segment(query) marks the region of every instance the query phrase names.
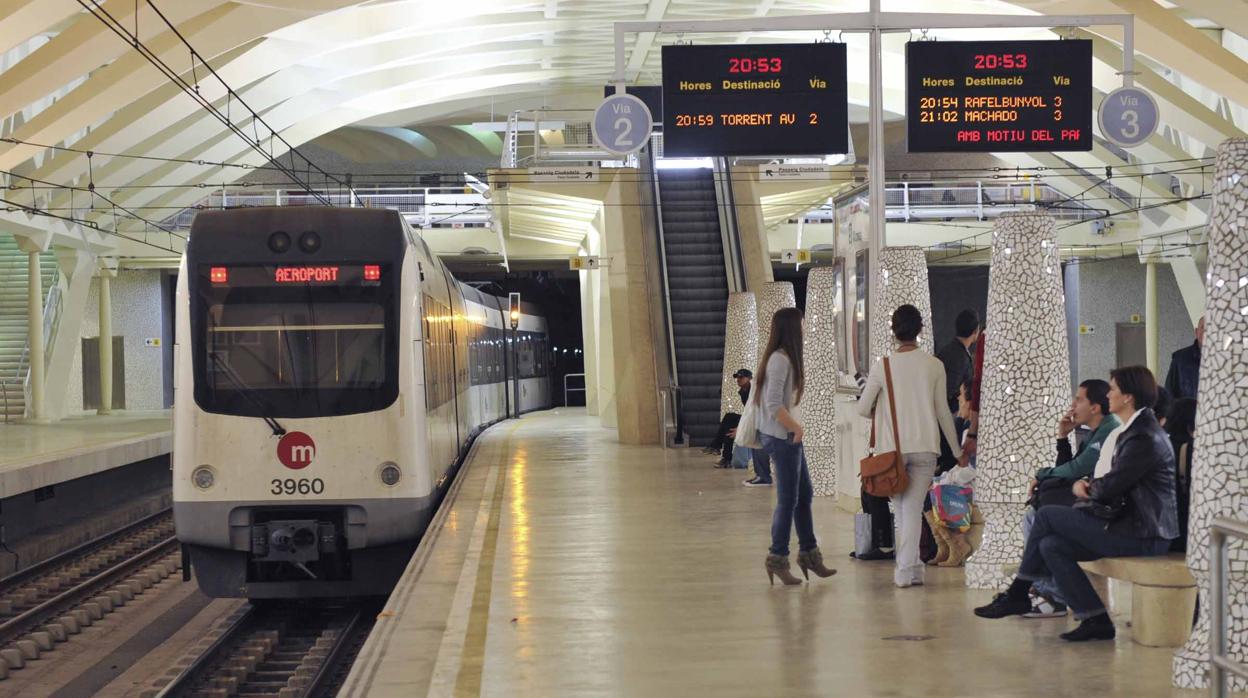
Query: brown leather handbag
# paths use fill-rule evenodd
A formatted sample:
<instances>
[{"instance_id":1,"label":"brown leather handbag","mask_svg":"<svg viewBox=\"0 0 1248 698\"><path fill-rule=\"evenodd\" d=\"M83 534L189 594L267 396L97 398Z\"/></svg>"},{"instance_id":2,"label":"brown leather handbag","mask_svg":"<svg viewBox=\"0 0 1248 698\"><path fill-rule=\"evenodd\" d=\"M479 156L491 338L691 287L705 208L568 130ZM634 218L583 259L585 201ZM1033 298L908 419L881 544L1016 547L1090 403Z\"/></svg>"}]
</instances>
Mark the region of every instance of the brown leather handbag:
<instances>
[{"instance_id":1,"label":"brown leather handbag","mask_svg":"<svg viewBox=\"0 0 1248 698\"><path fill-rule=\"evenodd\" d=\"M899 446L900 436L898 431L893 384L889 359L885 357L882 362L885 373L892 429L896 448L891 452L879 454L874 453L876 441L876 424L873 416L868 456L860 461L860 478L864 491L873 496L887 497L899 494L907 488L909 479Z\"/></svg>"}]
</instances>

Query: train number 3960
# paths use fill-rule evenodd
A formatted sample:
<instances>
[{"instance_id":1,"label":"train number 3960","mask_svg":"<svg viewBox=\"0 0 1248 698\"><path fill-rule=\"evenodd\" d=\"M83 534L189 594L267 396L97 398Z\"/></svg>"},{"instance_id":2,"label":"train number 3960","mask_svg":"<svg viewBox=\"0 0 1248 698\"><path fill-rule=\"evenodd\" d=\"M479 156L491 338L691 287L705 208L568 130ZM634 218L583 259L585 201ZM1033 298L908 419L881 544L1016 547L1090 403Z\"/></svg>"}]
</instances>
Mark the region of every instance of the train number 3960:
<instances>
[{"instance_id":1,"label":"train number 3960","mask_svg":"<svg viewBox=\"0 0 1248 698\"><path fill-rule=\"evenodd\" d=\"M325 487L324 481L319 478L310 479L306 478L295 479L291 478L281 479L276 478L271 480L271 487L270 494L275 495L318 495L323 494Z\"/></svg>"}]
</instances>

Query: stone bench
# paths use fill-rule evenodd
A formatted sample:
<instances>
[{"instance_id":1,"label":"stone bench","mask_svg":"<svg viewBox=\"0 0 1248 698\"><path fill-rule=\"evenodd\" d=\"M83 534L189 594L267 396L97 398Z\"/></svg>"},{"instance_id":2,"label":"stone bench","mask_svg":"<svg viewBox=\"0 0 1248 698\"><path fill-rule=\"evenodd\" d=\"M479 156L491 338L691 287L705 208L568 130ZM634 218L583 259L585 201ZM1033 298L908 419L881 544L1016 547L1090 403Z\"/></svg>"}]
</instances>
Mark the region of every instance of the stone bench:
<instances>
[{"instance_id":1,"label":"stone bench","mask_svg":"<svg viewBox=\"0 0 1248 698\"><path fill-rule=\"evenodd\" d=\"M1133 583L1131 615L1134 641L1140 644L1152 647L1177 647L1183 645L1189 637L1197 595L1196 583L1187 566L1184 554L1175 553L1161 556L1105 558L1079 563L1082 569L1090 575L1096 587L1097 578L1112 578Z\"/></svg>"}]
</instances>

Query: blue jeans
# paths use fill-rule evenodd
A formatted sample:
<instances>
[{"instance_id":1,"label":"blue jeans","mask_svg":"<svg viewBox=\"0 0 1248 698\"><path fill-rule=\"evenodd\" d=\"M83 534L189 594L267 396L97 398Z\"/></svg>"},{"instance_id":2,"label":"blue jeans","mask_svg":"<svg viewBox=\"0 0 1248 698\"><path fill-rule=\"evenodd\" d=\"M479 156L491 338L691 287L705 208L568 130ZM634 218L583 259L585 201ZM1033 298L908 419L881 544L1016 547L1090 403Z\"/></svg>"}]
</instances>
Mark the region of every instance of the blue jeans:
<instances>
[{"instance_id":1,"label":"blue jeans","mask_svg":"<svg viewBox=\"0 0 1248 698\"><path fill-rule=\"evenodd\" d=\"M1065 604L1065 599L1057 585L1052 578L1035 580L1032 585L1034 591L1047 597L1058 603ZM1022 524L1024 544L1030 536L1030 532L1034 524L1037 510L1031 507L1027 507Z\"/></svg>"},{"instance_id":2,"label":"blue jeans","mask_svg":"<svg viewBox=\"0 0 1248 698\"><path fill-rule=\"evenodd\" d=\"M763 448L773 461L777 501L771 529L772 541L770 553L788 556L791 531L796 528L800 551L808 551L817 547L814 531L812 511L813 489L802 444L760 433Z\"/></svg>"},{"instance_id":3,"label":"blue jeans","mask_svg":"<svg viewBox=\"0 0 1248 698\"><path fill-rule=\"evenodd\" d=\"M1162 538L1137 538L1118 535L1105 530L1106 521L1072 507L1049 505L1039 509L1025 547L1017 578L1033 581L1052 577L1065 596L1077 619L1083 619L1107 612L1104 604L1078 563L1108 557L1153 556L1166 553L1170 542Z\"/></svg>"},{"instance_id":4,"label":"blue jeans","mask_svg":"<svg viewBox=\"0 0 1248 698\"><path fill-rule=\"evenodd\" d=\"M754 472L759 481L772 483L772 476L769 453L765 448L750 449ZM765 436L760 433L760 437Z\"/></svg>"}]
</instances>

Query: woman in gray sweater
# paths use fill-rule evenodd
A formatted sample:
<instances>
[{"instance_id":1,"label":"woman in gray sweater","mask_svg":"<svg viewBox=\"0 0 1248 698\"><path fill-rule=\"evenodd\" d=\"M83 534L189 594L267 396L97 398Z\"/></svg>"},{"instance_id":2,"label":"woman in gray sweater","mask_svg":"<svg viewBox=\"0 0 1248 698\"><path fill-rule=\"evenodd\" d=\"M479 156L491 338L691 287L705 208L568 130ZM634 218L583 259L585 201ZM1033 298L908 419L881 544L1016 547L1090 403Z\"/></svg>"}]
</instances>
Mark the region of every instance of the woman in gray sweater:
<instances>
[{"instance_id":1,"label":"woman in gray sweater","mask_svg":"<svg viewBox=\"0 0 1248 698\"><path fill-rule=\"evenodd\" d=\"M816 542L811 508L813 491L802 442L804 430L798 408L804 385L804 370L802 352L803 321L801 312L795 308L785 308L776 312L772 318L769 341L763 353L757 373L756 388L751 398L755 401L758 433L764 449L771 457L777 498L771 530L772 542L765 563L771 584L778 575L784 584L800 584L801 580L790 572L788 555L791 532L795 524L799 543L798 564L807 580L811 571L824 578L836 572L826 567Z\"/></svg>"}]
</instances>

